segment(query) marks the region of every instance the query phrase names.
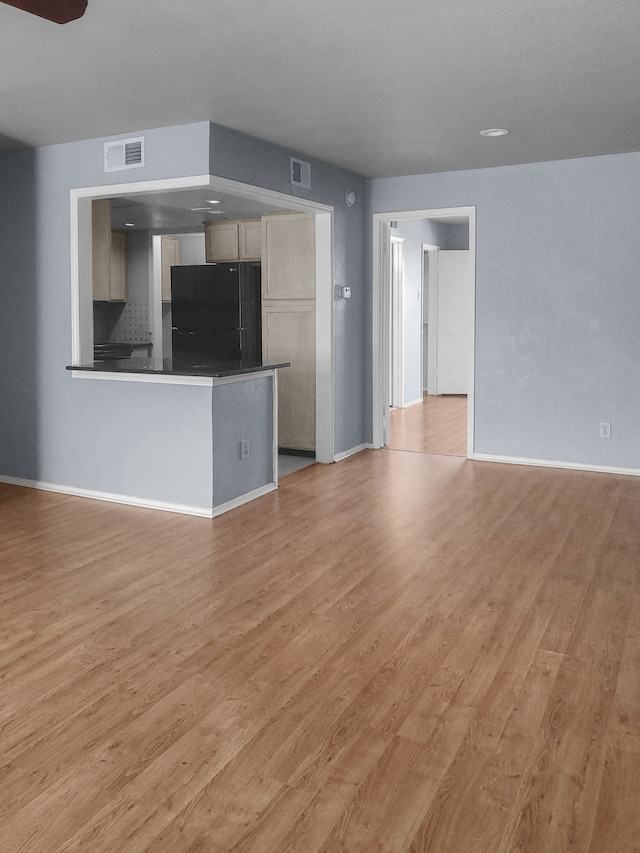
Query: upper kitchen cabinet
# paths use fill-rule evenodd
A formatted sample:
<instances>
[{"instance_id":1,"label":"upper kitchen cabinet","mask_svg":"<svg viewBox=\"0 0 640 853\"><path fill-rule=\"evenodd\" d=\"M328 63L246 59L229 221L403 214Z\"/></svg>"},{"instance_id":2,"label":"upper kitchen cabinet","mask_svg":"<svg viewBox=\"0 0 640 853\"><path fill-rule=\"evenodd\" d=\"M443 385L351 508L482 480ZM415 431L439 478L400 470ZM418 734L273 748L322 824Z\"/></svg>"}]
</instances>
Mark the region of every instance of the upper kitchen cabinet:
<instances>
[{"instance_id":1,"label":"upper kitchen cabinet","mask_svg":"<svg viewBox=\"0 0 640 853\"><path fill-rule=\"evenodd\" d=\"M127 235L123 232L111 230L111 204L109 199L92 200L92 253L93 297L94 301L111 302L125 302L127 298L126 262L127 256Z\"/></svg>"},{"instance_id":2,"label":"upper kitchen cabinet","mask_svg":"<svg viewBox=\"0 0 640 853\"><path fill-rule=\"evenodd\" d=\"M261 220L245 220L238 222L239 254L239 260L261 260L262 252L262 229Z\"/></svg>"},{"instance_id":3,"label":"upper kitchen cabinet","mask_svg":"<svg viewBox=\"0 0 640 853\"><path fill-rule=\"evenodd\" d=\"M180 241L177 237L163 236L161 239L161 267L162 289L162 302L171 302L171 267L180 265Z\"/></svg>"},{"instance_id":4,"label":"upper kitchen cabinet","mask_svg":"<svg viewBox=\"0 0 640 853\"><path fill-rule=\"evenodd\" d=\"M311 214L292 213L267 215L262 218L262 243L263 247L262 272L263 299L315 299L315 217Z\"/></svg>"},{"instance_id":5,"label":"upper kitchen cabinet","mask_svg":"<svg viewBox=\"0 0 640 853\"><path fill-rule=\"evenodd\" d=\"M238 220L238 221L205 222L205 254L207 262L261 260L262 229L260 220Z\"/></svg>"},{"instance_id":6,"label":"upper kitchen cabinet","mask_svg":"<svg viewBox=\"0 0 640 853\"><path fill-rule=\"evenodd\" d=\"M278 447L290 450L314 451L316 446L315 428L316 410L316 394L315 301L306 299L289 301L280 299L264 304L262 323L263 357L265 362L289 361L290 367L282 371L278 379Z\"/></svg>"}]
</instances>

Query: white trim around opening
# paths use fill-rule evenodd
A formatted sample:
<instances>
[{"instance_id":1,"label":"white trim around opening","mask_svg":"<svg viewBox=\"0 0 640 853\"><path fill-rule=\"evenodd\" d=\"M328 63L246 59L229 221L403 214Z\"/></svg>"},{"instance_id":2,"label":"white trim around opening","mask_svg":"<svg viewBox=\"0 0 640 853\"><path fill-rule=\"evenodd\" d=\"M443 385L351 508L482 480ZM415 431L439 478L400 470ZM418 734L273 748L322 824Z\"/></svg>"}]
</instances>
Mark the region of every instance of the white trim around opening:
<instances>
[{"instance_id":1,"label":"white trim around opening","mask_svg":"<svg viewBox=\"0 0 640 853\"><path fill-rule=\"evenodd\" d=\"M333 207L271 190L211 175L201 175L188 177L97 186L71 189L70 196L71 236L71 278L72 364L93 360L93 319L91 237L91 199L173 190L180 190L203 187L273 205L275 209L314 213L316 223L316 460L325 463L334 462L334 351L333 312L334 306L333 265ZM157 376L151 381L162 382L162 377ZM180 381L173 377L165 377L171 381ZM80 371L72 373L78 377Z\"/></svg>"}]
</instances>

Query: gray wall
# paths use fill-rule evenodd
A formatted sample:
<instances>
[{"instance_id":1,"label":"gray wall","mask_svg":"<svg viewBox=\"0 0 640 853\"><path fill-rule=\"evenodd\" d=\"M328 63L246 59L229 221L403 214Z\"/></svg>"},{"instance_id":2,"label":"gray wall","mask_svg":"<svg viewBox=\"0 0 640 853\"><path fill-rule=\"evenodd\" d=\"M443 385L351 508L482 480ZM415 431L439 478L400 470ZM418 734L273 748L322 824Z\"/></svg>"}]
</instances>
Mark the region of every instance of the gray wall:
<instances>
[{"instance_id":1,"label":"gray wall","mask_svg":"<svg viewBox=\"0 0 640 853\"><path fill-rule=\"evenodd\" d=\"M469 250L469 226L466 224L458 224L438 223L439 243L439 247L444 250Z\"/></svg>"},{"instance_id":2,"label":"gray wall","mask_svg":"<svg viewBox=\"0 0 640 853\"><path fill-rule=\"evenodd\" d=\"M41 311L38 301L38 281L46 276L42 254L36 251L37 202L36 197L36 159L34 151L22 151L0 154L0 184L2 191L0 198L0 472L10 476L28 476L22 472L34 470L40 441L38 430L37 403L41 378L38 373L38 334Z\"/></svg>"},{"instance_id":3,"label":"gray wall","mask_svg":"<svg viewBox=\"0 0 640 853\"><path fill-rule=\"evenodd\" d=\"M69 189L212 173L288 193L289 153L275 146L205 123L143 131L146 138L145 168L104 174L102 139L45 147L32 152L4 152L0 154L3 194L0 206L0 257L2 263L0 348L0 475L197 507L209 507L222 501L236 495L236 482L256 487L272 479L269 445L256 439L250 465L231 465L233 454L213 472L211 404L231 393L204 387L73 379L65 368L71 361L70 214ZM336 452L364 441L364 279L364 180L314 161L312 192L299 194L335 206L335 269L338 282L352 285L354 298L336 305ZM243 392L243 406L253 396L257 412L265 408L264 387L256 381ZM358 204L349 210L343 202L346 189L358 192Z\"/></svg>"},{"instance_id":4,"label":"gray wall","mask_svg":"<svg viewBox=\"0 0 640 853\"><path fill-rule=\"evenodd\" d=\"M69 195L70 188L208 173L209 124L146 131L147 166L142 169L104 174L103 169L103 139L42 148L30 153L7 152L0 156L3 189L0 236L3 277L0 323L0 359L4 366L0 374L0 473L26 479L188 505L211 507L211 388L73 379L65 367L71 360L70 240Z\"/></svg>"},{"instance_id":5,"label":"gray wall","mask_svg":"<svg viewBox=\"0 0 640 853\"><path fill-rule=\"evenodd\" d=\"M311 190L304 190L290 185L289 158L294 152L217 125L211 125L211 174L334 206L334 267L336 284L352 286L352 298L334 302L335 343L334 348L335 452L339 453L361 444L365 439L365 403L368 380L365 370L365 359L367 288L365 276L365 239L366 183L364 179L345 171L305 157L311 164ZM356 191L357 201L351 209L345 205L346 190Z\"/></svg>"},{"instance_id":6,"label":"gray wall","mask_svg":"<svg viewBox=\"0 0 640 853\"><path fill-rule=\"evenodd\" d=\"M202 265L206 263L205 254L205 237L204 232L201 233L176 235L180 242L180 265Z\"/></svg>"},{"instance_id":7,"label":"gray wall","mask_svg":"<svg viewBox=\"0 0 640 853\"><path fill-rule=\"evenodd\" d=\"M273 481L273 439L272 378L260 378L214 386L212 412L213 422L214 466L213 475L213 503L217 506ZM243 439L249 440L249 459L241 460L240 446Z\"/></svg>"},{"instance_id":8,"label":"gray wall","mask_svg":"<svg viewBox=\"0 0 640 853\"><path fill-rule=\"evenodd\" d=\"M371 187L371 212L380 212L476 205L477 209L476 363L476 452L605 466L640 467L640 396L637 392L640 310L638 222L640 218L640 154L621 155L471 171L373 180ZM612 422L612 440L598 439L598 424L604 419Z\"/></svg>"}]
</instances>

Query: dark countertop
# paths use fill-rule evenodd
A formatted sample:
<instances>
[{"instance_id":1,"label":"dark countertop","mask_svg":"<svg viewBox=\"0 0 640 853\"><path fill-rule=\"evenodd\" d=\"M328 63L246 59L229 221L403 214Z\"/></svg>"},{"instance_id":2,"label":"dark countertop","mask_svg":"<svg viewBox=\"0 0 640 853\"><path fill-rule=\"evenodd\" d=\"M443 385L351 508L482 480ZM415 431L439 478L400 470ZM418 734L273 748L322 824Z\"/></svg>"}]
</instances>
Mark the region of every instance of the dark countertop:
<instances>
[{"instance_id":1,"label":"dark countertop","mask_svg":"<svg viewBox=\"0 0 640 853\"><path fill-rule=\"evenodd\" d=\"M234 361L202 363L195 365L172 359L146 358L131 357L120 359L110 359L77 365L68 365L66 370L79 370L83 371L184 376L197 376L220 377L254 373L261 371L289 367L291 362L271 363Z\"/></svg>"}]
</instances>

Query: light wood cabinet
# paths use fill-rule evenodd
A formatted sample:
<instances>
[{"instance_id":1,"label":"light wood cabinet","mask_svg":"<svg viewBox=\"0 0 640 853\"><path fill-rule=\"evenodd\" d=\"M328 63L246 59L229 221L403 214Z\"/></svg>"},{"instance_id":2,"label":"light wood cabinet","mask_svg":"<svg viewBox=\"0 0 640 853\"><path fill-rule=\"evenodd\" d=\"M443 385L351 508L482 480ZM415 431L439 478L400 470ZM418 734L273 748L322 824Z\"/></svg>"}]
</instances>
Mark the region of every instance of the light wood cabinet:
<instances>
[{"instance_id":1,"label":"light wood cabinet","mask_svg":"<svg viewBox=\"0 0 640 853\"><path fill-rule=\"evenodd\" d=\"M127 237L126 233L119 231L111 231L111 238L110 265L110 301L118 301L125 302L127 299L127 272L126 268L127 260Z\"/></svg>"},{"instance_id":2,"label":"light wood cabinet","mask_svg":"<svg viewBox=\"0 0 640 853\"><path fill-rule=\"evenodd\" d=\"M92 200L92 263L93 285L93 300L98 301L110 301L111 236L111 204L109 199Z\"/></svg>"},{"instance_id":3,"label":"light wood cabinet","mask_svg":"<svg viewBox=\"0 0 640 853\"><path fill-rule=\"evenodd\" d=\"M246 260L261 260L261 252L262 230L260 220L236 220L234 221L211 222L205 223L205 256L207 262L235 261Z\"/></svg>"},{"instance_id":4,"label":"light wood cabinet","mask_svg":"<svg viewBox=\"0 0 640 853\"><path fill-rule=\"evenodd\" d=\"M315 298L315 217L311 214L275 214L262 217L262 243L263 247L262 270L262 291L264 299L284 299Z\"/></svg>"},{"instance_id":5,"label":"light wood cabinet","mask_svg":"<svg viewBox=\"0 0 640 853\"><path fill-rule=\"evenodd\" d=\"M311 451L315 450L316 393L315 270L315 216L307 214L275 214L262 216L262 242L263 356L266 361L289 361L292 366L279 372L278 387L278 446L285 448Z\"/></svg>"},{"instance_id":6,"label":"light wood cabinet","mask_svg":"<svg viewBox=\"0 0 640 853\"><path fill-rule=\"evenodd\" d=\"M278 447L311 451L315 449L316 389L315 341L315 300L275 300L263 303L263 359L268 362L290 361L291 367L278 371Z\"/></svg>"},{"instance_id":7,"label":"light wood cabinet","mask_svg":"<svg viewBox=\"0 0 640 853\"><path fill-rule=\"evenodd\" d=\"M224 222L206 223L205 228L205 256L207 262L211 262L229 260L238 260L239 249L238 244L238 227L237 222L229 221Z\"/></svg>"},{"instance_id":8,"label":"light wood cabinet","mask_svg":"<svg viewBox=\"0 0 640 853\"><path fill-rule=\"evenodd\" d=\"M261 220L247 220L238 222L239 260L260 260L262 255L262 227Z\"/></svg>"},{"instance_id":9,"label":"light wood cabinet","mask_svg":"<svg viewBox=\"0 0 640 853\"><path fill-rule=\"evenodd\" d=\"M93 297L94 301L123 302L127 301L127 276L126 272L127 256L127 236L125 232L111 230L111 206L110 199L98 199L92 201L92 257Z\"/></svg>"},{"instance_id":10,"label":"light wood cabinet","mask_svg":"<svg viewBox=\"0 0 640 853\"><path fill-rule=\"evenodd\" d=\"M161 237L161 267L162 289L162 302L171 302L171 268L180 264L180 242L178 238L167 236Z\"/></svg>"}]
</instances>

